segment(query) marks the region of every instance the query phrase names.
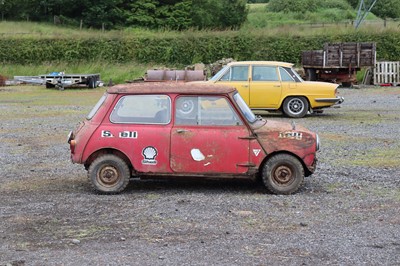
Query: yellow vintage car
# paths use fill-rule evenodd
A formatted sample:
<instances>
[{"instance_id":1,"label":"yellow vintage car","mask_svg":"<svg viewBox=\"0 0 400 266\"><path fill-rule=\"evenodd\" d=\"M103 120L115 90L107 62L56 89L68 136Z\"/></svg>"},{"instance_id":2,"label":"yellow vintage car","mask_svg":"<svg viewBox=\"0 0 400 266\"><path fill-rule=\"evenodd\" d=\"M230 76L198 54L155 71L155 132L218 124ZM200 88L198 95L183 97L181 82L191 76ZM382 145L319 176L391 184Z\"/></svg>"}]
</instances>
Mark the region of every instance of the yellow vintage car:
<instances>
[{"instance_id":1,"label":"yellow vintage car","mask_svg":"<svg viewBox=\"0 0 400 266\"><path fill-rule=\"evenodd\" d=\"M337 84L322 82L318 82L304 81L294 69L291 63L268 61L240 61L238 62L231 62L224 67L207 82L211 83L231 85L235 87L252 110L266 110L270 111L277 110L281 111L286 115L290 117L297 118L304 117L307 113L322 112L321 108L325 108L340 104L344 101L343 97L337 96Z\"/></svg>"}]
</instances>

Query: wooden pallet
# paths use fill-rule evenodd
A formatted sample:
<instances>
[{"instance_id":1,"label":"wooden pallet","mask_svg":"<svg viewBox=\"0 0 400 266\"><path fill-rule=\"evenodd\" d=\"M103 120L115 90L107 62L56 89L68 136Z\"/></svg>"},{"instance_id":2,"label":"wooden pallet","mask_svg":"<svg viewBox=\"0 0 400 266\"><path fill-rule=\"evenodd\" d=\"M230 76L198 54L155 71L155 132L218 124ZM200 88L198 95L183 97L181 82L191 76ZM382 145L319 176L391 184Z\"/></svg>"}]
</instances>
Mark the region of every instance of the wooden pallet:
<instances>
[{"instance_id":1,"label":"wooden pallet","mask_svg":"<svg viewBox=\"0 0 400 266\"><path fill-rule=\"evenodd\" d=\"M374 85L390 84L393 86L398 86L400 83L400 61L379 61L381 62L376 62L376 64L374 70L373 81L374 79Z\"/></svg>"}]
</instances>

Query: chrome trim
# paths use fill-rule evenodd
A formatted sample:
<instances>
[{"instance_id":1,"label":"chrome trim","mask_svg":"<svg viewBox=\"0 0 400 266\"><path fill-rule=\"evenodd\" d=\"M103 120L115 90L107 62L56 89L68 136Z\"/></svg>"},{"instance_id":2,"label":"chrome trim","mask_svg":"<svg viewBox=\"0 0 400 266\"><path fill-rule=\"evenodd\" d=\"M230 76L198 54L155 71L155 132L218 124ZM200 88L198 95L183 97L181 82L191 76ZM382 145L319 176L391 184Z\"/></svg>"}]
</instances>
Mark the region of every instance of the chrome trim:
<instances>
[{"instance_id":1,"label":"chrome trim","mask_svg":"<svg viewBox=\"0 0 400 266\"><path fill-rule=\"evenodd\" d=\"M337 97L335 98L316 98L315 101L318 102L326 102L340 104L344 102L344 98L342 97Z\"/></svg>"},{"instance_id":2,"label":"chrome trim","mask_svg":"<svg viewBox=\"0 0 400 266\"><path fill-rule=\"evenodd\" d=\"M320 139L318 134L316 134L316 151L319 151L320 149Z\"/></svg>"}]
</instances>

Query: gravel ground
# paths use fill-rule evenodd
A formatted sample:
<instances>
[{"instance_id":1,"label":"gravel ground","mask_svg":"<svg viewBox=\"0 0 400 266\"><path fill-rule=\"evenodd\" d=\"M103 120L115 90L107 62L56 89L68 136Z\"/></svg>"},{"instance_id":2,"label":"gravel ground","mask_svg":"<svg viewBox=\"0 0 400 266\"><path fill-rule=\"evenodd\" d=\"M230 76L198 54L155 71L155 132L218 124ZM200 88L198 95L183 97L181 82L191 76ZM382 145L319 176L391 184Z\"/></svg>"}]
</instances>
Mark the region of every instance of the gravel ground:
<instances>
[{"instance_id":1,"label":"gravel ground","mask_svg":"<svg viewBox=\"0 0 400 266\"><path fill-rule=\"evenodd\" d=\"M341 109L331 108L322 114L309 116L295 121L319 133L322 143L317 172L307 179L299 192L289 196L279 196L266 193L259 183L240 181L147 181L133 180L124 193L117 195L99 195L92 191L83 166L70 164L66 135L85 115L103 92L71 91L49 91L32 87L7 87L0 90L0 163L1 171L0 206L0 265L400 265L400 128L400 88L339 89L345 100ZM83 106L72 101L60 104L49 103L60 95L64 97L93 97L89 104ZM266 114L266 119L291 120L275 114ZM49 104L40 103L48 96ZM22 97L16 97L21 91L26 92Z\"/></svg>"}]
</instances>

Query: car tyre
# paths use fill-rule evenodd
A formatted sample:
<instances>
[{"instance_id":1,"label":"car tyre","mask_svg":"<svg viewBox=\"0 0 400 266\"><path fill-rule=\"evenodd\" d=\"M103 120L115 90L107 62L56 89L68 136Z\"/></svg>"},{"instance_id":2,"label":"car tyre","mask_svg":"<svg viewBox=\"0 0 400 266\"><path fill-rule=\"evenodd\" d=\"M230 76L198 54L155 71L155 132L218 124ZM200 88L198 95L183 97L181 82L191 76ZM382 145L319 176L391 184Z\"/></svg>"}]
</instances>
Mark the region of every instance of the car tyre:
<instances>
[{"instance_id":1,"label":"car tyre","mask_svg":"<svg viewBox=\"0 0 400 266\"><path fill-rule=\"evenodd\" d=\"M102 193L109 194L118 193L124 190L128 184L130 179L130 171L128 166L124 160L117 156L112 154L108 154L99 157L93 161L88 170L88 175L94 188L98 191Z\"/></svg>"},{"instance_id":2,"label":"car tyre","mask_svg":"<svg viewBox=\"0 0 400 266\"><path fill-rule=\"evenodd\" d=\"M287 154L278 154L271 157L265 164L263 168L262 175L262 179L263 183L267 189L271 192L275 194L283 194L287 195L296 192L303 182L304 178L304 169L300 161L295 157L291 155Z\"/></svg>"},{"instance_id":3,"label":"car tyre","mask_svg":"<svg viewBox=\"0 0 400 266\"><path fill-rule=\"evenodd\" d=\"M304 97L299 97L295 96L297 97L289 97L284 100L283 107L283 113L289 117L295 118L299 118L303 117L307 114L309 107L308 100Z\"/></svg>"}]
</instances>

